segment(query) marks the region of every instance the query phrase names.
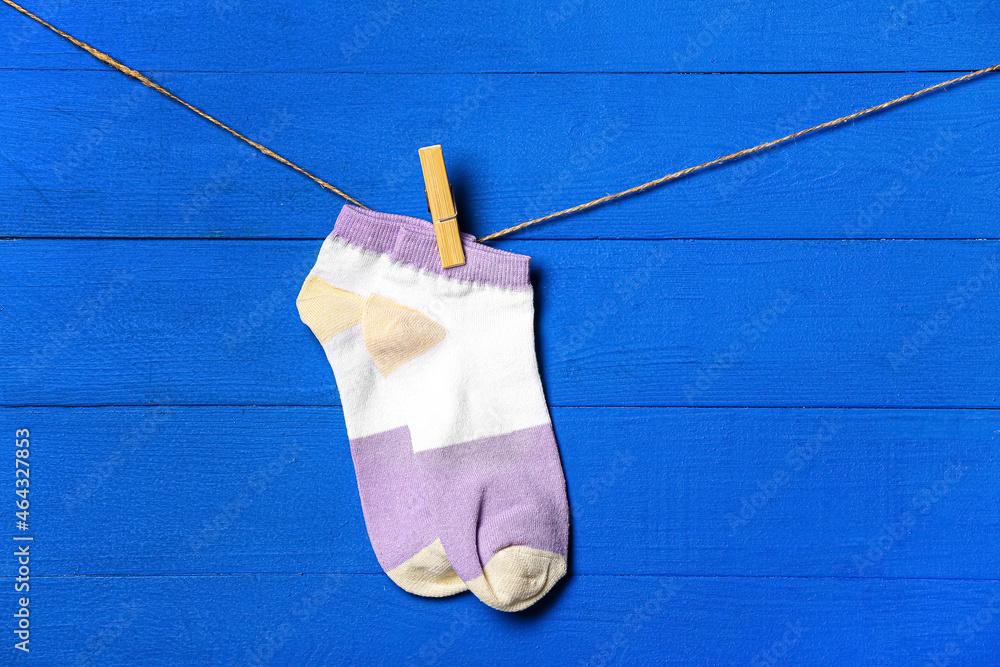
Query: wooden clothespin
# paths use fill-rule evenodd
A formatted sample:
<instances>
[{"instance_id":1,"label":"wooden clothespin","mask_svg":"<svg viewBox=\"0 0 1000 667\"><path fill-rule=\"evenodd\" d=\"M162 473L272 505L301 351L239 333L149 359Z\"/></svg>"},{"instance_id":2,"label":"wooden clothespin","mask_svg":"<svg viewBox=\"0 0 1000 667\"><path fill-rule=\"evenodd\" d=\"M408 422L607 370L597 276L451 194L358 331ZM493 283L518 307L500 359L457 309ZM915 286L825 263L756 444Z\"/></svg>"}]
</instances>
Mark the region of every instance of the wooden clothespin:
<instances>
[{"instance_id":1,"label":"wooden clothespin","mask_svg":"<svg viewBox=\"0 0 1000 667\"><path fill-rule=\"evenodd\" d=\"M434 145L418 149L425 185L425 192L429 209L433 222L439 252L443 268L449 268L466 264L457 222L457 212L452 191L448 181L441 145Z\"/></svg>"}]
</instances>

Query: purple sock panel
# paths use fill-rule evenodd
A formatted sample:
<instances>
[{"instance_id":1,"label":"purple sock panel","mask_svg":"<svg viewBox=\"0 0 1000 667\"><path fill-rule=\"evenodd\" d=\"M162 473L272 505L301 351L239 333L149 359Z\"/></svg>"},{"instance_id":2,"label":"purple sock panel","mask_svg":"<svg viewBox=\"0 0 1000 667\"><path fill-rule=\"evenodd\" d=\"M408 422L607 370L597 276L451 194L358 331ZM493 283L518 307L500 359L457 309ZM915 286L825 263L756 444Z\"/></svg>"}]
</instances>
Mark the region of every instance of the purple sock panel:
<instances>
[{"instance_id":1,"label":"purple sock panel","mask_svg":"<svg viewBox=\"0 0 1000 667\"><path fill-rule=\"evenodd\" d=\"M395 569L434 541L435 530L430 509L415 467L408 428L404 426L393 430L351 440L351 447L363 512L370 540L380 565L387 571Z\"/></svg>"},{"instance_id":2,"label":"purple sock panel","mask_svg":"<svg viewBox=\"0 0 1000 667\"><path fill-rule=\"evenodd\" d=\"M482 576L484 567L500 549L511 546L523 546L567 556L569 522L566 484L551 424L544 424L507 434L417 453L416 458L423 475L424 487L436 507L440 537L453 567L463 580L468 581Z\"/></svg>"}]
</instances>

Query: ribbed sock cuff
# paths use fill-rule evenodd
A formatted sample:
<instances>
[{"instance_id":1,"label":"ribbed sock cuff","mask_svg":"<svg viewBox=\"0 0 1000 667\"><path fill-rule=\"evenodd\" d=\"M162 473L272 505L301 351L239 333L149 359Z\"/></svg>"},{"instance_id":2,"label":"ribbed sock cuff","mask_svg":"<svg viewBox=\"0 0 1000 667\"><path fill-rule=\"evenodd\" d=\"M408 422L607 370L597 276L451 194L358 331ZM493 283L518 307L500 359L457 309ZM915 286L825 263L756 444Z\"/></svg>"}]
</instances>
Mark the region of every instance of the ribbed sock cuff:
<instances>
[{"instance_id":1,"label":"ribbed sock cuff","mask_svg":"<svg viewBox=\"0 0 1000 667\"><path fill-rule=\"evenodd\" d=\"M461 234L466 265L446 269L442 268L432 223L421 219L367 210L351 205L345 205L338 217L332 234L352 245L370 251L387 255L394 261L455 280L479 283L514 290L530 290L529 269L530 257L507 252L477 243L472 235Z\"/></svg>"}]
</instances>

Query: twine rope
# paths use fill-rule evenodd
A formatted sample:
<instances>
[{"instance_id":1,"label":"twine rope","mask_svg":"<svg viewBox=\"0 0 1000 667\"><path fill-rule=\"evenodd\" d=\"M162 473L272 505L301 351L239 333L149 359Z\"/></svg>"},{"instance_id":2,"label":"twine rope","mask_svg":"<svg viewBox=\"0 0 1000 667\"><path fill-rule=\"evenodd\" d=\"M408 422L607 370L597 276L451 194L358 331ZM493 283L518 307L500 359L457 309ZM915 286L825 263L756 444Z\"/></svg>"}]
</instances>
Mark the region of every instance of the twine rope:
<instances>
[{"instance_id":1,"label":"twine rope","mask_svg":"<svg viewBox=\"0 0 1000 667\"><path fill-rule=\"evenodd\" d=\"M991 67L972 72L964 75L897 98L870 108L853 113L751 148L741 150L707 162L675 172L649 182L572 207L521 223L478 239L479 242L489 241L544 221L582 211L606 203L624 196L641 192L700 170L764 150L812 132L832 127L910 100L946 86L960 82L1000 69L1000 63Z\"/></svg>"},{"instance_id":2,"label":"twine rope","mask_svg":"<svg viewBox=\"0 0 1000 667\"><path fill-rule=\"evenodd\" d=\"M126 66L115 59L55 27L11 0L1 0L6 4L34 20L106 64L129 76L178 103L245 142L264 154L308 177L324 188L363 208L369 208L334 186L260 144L252 140L218 120L176 96L141 73Z\"/></svg>"},{"instance_id":3,"label":"twine rope","mask_svg":"<svg viewBox=\"0 0 1000 667\"><path fill-rule=\"evenodd\" d=\"M499 238L538 223L589 209L631 194L635 194L710 167L768 149L810 133L840 125L847 122L908 101L953 84L965 81L1000 69L1000 63L923 89L866 109L745 149L667 175L613 194L609 194L594 200L523 222L477 239L479 243ZM252 140L204 112L174 95L139 72L128 67L113 58L57 28L10 0L0 0L57 34L101 61L178 103L250 145L266 155L306 176L324 188L363 208L367 207L341 190L260 144Z\"/></svg>"}]
</instances>

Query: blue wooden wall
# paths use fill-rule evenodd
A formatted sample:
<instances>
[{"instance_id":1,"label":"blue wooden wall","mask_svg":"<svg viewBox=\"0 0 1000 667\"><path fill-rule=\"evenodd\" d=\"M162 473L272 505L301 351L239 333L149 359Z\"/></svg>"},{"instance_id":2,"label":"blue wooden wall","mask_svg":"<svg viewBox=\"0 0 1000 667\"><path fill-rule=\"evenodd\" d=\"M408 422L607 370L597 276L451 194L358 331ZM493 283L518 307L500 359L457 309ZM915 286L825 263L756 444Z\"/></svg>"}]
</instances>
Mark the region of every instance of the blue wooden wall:
<instances>
[{"instance_id":1,"label":"blue wooden wall","mask_svg":"<svg viewBox=\"0 0 1000 667\"><path fill-rule=\"evenodd\" d=\"M1000 665L1000 345L1000 74L991 76L612 205L536 227L495 245L533 256L540 363L566 471L573 519L571 574L545 601L516 616L494 612L469 595L434 601L405 594L382 575L366 538L333 375L293 302L342 201L0 4L0 455L8 469L0 486L0 658L7 664L85 665L570 664ZM537 3L245 0L23 0L29 9L149 75L172 91L382 211L426 215L416 148L443 143L465 231L482 234L863 108L1000 60L1000 7L990 0L694 1L551 0ZM15 651L14 432L31 430L31 653Z\"/></svg>"}]
</instances>

